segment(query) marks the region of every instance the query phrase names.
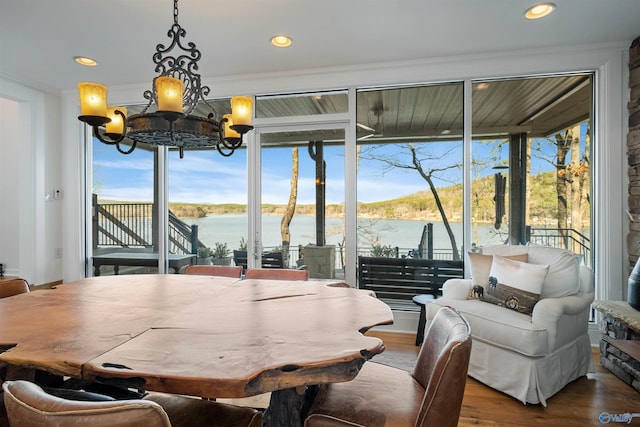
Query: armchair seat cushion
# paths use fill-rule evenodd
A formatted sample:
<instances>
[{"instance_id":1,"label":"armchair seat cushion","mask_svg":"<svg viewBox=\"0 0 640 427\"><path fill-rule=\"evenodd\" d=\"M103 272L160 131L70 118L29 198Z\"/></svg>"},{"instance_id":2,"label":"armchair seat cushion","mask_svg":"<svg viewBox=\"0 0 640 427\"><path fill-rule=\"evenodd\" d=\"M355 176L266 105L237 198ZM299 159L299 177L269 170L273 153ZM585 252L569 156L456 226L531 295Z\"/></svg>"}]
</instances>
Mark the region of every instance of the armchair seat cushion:
<instances>
[{"instance_id":1,"label":"armchair seat cushion","mask_svg":"<svg viewBox=\"0 0 640 427\"><path fill-rule=\"evenodd\" d=\"M531 321L531 316L478 300L471 299L454 301L456 309L462 312L472 326L472 332L474 339L486 342L494 346L517 352L527 356L534 357L543 356L549 353L548 342L548 331L544 328L536 327ZM436 311L443 306L452 305L452 301L445 299L437 299L430 302L428 309Z\"/></svg>"}]
</instances>

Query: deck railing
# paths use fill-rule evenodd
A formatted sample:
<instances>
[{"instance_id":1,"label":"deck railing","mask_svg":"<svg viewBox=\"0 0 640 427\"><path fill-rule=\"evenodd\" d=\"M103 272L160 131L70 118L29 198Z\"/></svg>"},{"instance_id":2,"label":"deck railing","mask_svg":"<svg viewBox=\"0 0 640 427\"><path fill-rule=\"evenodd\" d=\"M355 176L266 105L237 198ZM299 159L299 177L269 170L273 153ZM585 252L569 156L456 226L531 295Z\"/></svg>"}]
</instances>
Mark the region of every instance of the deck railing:
<instances>
[{"instance_id":1,"label":"deck railing","mask_svg":"<svg viewBox=\"0 0 640 427\"><path fill-rule=\"evenodd\" d=\"M94 220L93 233L94 248L116 247L127 248L154 248L153 203L98 203L96 194L93 198ZM529 243L568 249L583 256L585 264L590 265L590 239L576 230L570 229L535 227L527 226L526 236ZM187 224L169 210L169 252L176 254L196 253L198 247L205 246L198 238L198 227ZM441 260L453 260L453 250L433 247L433 224L427 224L424 229L418 246L414 248L394 247L395 257ZM294 267L300 256L300 247L292 244L289 248L289 267ZM339 270L344 267L345 254L343 246L336 246L336 266ZM358 256L372 256L373 248L359 247ZM276 250L265 246L264 250Z\"/></svg>"},{"instance_id":2,"label":"deck railing","mask_svg":"<svg viewBox=\"0 0 640 427\"><path fill-rule=\"evenodd\" d=\"M591 266L591 243L589 238L580 232L574 229L562 228L557 228L535 227L527 226L526 231L526 237L528 242L535 244L560 248L569 250L577 254L582 255L585 265Z\"/></svg>"},{"instance_id":3,"label":"deck railing","mask_svg":"<svg viewBox=\"0 0 640 427\"><path fill-rule=\"evenodd\" d=\"M153 203L98 203L97 195L93 194L93 240L94 248L154 248L154 236ZM169 210L169 252L175 254L188 254L197 252L197 248L204 245L198 240L197 226L191 226L181 220Z\"/></svg>"}]
</instances>

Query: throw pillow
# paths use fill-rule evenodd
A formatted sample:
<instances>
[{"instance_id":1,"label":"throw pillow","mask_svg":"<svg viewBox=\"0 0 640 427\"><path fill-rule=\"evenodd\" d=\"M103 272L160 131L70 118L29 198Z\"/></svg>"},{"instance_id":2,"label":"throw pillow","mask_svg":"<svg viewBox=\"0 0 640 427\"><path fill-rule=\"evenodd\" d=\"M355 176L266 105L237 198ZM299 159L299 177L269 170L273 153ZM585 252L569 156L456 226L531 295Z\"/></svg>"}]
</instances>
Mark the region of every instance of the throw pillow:
<instances>
[{"instance_id":1,"label":"throw pillow","mask_svg":"<svg viewBox=\"0 0 640 427\"><path fill-rule=\"evenodd\" d=\"M543 282L549 270L549 265L543 265L531 264L512 260L496 255L494 257L490 273L489 282L484 291L483 300L525 314L531 314L535 305L539 300Z\"/></svg>"},{"instance_id":2,"label":"throw pillow","mask_svg":"<svg viewBox=\"0 0 640 427\"><path fill-rule=\"evenodd\" d=\"M486 255L474 252L468 252L469 263L472 282L472 287L470 291L469 298L474 299L481 299L484 289L488 283L493 260L493 255ZM514 255L503 257L505 258L524 262L528 262L528 254L524 253L525 254Z\"/></svg>"}]
</instances>

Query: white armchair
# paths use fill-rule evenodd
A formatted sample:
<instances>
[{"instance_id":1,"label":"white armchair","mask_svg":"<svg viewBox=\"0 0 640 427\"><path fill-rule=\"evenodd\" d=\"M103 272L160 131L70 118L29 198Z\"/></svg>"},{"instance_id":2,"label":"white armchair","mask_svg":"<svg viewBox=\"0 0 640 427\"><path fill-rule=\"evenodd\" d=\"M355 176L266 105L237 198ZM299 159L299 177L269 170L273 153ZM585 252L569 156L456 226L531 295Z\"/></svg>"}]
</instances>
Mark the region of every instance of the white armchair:
<instances>
[{"instance_id":1,"label":"white armchair","mask_svg":"<svg viewBox=\"0 0 640 427\"><path fill-rule=\"evenodd\" d=\"M443 285L443 297L429 302L427 308L427 319L431 320L440 306L452 306L464 315L471 327L473 345L468 374L472 377L525 403L546 405L546 400L559 391L568 383L595 370L588 331L588 321L590 305L594 299L594 293L591 269L579 263L579 257L574 253L561 249L537 246L520 246L498 245L482 248L483 263L496 263L488 254L515 258L528 257L527 264L534 264L534 268L545 269L538 301L529 315L503 306L488 302L489 298L474 298L475 279L450 279Z\"/></svg>"}]
</instances>

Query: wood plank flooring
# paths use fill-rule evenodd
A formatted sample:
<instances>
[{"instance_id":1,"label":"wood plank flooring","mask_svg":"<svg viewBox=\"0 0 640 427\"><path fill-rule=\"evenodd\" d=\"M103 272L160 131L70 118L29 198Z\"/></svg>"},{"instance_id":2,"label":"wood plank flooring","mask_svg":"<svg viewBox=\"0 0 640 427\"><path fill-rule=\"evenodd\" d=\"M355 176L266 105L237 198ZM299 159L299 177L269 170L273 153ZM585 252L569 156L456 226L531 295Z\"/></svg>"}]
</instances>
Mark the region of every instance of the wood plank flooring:
<instances>
[{"instance_id":1,"label":"wood plank flooring","mask_svg":"<svg viewBox=\"0 0 640 427\"><path fill-rule=\"evenodd\" d=\"M581 378L573 382L547 401L547 408L540 405L524 405L511 397L490 388L472 378L468 378L458 426L533 426L537 425L570 427L575 426L604 426L598 419L602 413L616 414L635 413L640 414L640 393L620 380L600 365L599 349L593 348L593 354L597 372ZM384 353L399 357L415 357L420 349L415 344L415 336L411 334L404 334L370 331L368 335L377 336L384 341L386 349ZM634 417L629 425L640 425L640 417ZM613 426L627 424L613 421L608 424Z\"/></svg>"}]
</instances>

